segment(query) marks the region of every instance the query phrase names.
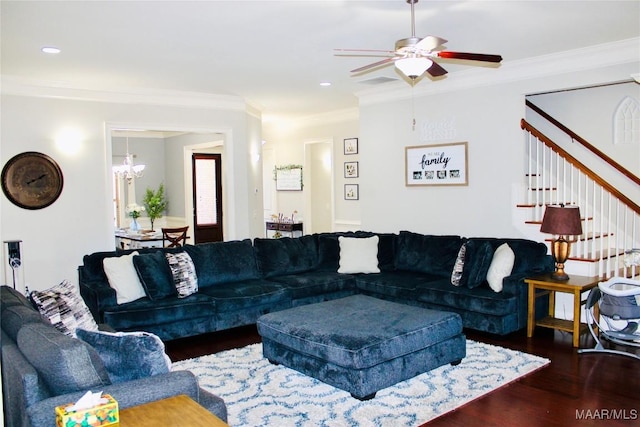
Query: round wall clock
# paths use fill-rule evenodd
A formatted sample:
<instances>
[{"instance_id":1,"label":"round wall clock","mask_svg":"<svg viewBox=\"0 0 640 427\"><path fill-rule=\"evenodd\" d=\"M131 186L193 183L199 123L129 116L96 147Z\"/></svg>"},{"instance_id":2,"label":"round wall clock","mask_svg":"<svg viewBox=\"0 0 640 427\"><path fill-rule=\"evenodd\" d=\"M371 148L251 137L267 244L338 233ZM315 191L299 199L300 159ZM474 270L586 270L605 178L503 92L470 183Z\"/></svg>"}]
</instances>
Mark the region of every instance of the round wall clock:
<instances>
[{"instance_id":1,"label":"round wall clock","mask_svg":"<svg viewBox=\"0 0 640 427\"><path fill-rule=\"evenodd\" d=\"M3 192L10 201L19 207L32 210L45 208L55 202L61 194L63 187L63 175L59 166L53 159L46 155L38 152L24 152L13 157L6 163L2 171L1 182Z\"/></svg>"}]
</instances>

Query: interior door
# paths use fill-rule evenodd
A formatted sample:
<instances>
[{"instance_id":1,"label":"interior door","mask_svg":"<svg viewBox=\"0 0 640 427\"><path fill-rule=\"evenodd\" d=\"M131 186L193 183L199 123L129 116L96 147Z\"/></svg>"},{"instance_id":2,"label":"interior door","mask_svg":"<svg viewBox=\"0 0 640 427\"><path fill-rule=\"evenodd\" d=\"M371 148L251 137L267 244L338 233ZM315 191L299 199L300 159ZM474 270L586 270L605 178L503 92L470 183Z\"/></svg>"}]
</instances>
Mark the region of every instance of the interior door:
<instances>
[{"instance_id":1,"label":"interior door","mask_svg":"<svg viewBox=\"0 0 640 427\"><path fill-rule=\"evenodd\" d=\"M223 221L222 214L223 210L222 197L221 168L221 154L214 154L194 153L192 156L193 188L194 240L195 244L210 242L223 241Z\"/></svg>"}]
</instances>

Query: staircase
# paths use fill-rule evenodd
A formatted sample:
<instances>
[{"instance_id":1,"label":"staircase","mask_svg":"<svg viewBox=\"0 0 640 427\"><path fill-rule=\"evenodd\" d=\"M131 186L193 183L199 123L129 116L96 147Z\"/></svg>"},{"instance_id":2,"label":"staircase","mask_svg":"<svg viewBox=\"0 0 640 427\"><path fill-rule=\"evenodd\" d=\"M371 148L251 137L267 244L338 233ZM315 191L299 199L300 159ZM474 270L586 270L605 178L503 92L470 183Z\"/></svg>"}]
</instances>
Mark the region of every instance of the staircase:
<instances>
[{"instance_id":1,"label":"staircase","mask_svg":"<svg viewBox=\"0 0 640 427\"><path fill-rule=\"evenodd\" d=\"M598 175L529 123L522 118L520 127L525 131L527 151L526 194L525 201L517 206L525 212L526 224L539 230L546 205L553 204L575 205L579 206L583 223L583 234L572 243L570 257L565 266L566 272L589 276L599 276L604 279L615 276L634 278L640 278L640 266L625 266L625 254L635 248L640 248L640 206ZM640 187L640 178L628 171L534 105L527 101L527 105L583 146L602 159L604 163ZM544 234L546 243L550 244L554 236Z\"/></svg>"}]
</instances>

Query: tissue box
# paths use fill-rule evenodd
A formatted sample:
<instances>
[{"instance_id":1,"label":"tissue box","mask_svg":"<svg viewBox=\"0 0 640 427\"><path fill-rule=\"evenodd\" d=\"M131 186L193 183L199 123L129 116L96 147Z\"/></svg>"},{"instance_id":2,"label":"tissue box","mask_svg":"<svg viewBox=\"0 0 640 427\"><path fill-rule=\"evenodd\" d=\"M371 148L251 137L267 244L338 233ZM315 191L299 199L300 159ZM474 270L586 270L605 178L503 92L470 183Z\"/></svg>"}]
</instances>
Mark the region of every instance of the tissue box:
<instances>
[{"instance_id":1,"label":"tissue box","mask_svg":"<svg viewBox=\"0 0 640 427\"><path fill-rule=\"evenodd\" d=\"M117 425L119 422L118 402L111 396L105 393L102 397L106 398L108 401L107 403L83 410L67 412L65 408L74 404L72 403L55 408L56 418L56 427L83 427L106 426Z\"/></svg>"}]
</instances>

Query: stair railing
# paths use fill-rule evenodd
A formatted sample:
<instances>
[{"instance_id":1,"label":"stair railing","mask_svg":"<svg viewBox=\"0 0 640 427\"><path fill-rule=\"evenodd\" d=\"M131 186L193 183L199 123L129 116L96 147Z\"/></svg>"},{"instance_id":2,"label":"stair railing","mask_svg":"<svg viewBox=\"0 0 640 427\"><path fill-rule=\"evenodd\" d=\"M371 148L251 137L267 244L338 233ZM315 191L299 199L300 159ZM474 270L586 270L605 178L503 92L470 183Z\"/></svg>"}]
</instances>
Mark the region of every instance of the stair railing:
<instances>
[{"instance_id":1,"label":"stair railing","mask_svg":"<svg viewBox=\"0 0 640 427\"><path fill-rule=\"evenodd\" d=\"M574 204L579 206L583 220L583 233L572 246L571 260L595 263L595 274L604 278L616 276L634 277L640 275L639 266L624 266L624 254L634 248L640 247L640 207L633 201L574 157L529 123L522 119L521 127L527 134L528 169L527 174L527 205L534 208L534 220L528 223L541 223L544 207L549 204Z\"/></svg>"}]
</instances>

